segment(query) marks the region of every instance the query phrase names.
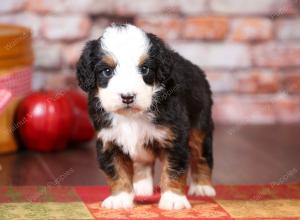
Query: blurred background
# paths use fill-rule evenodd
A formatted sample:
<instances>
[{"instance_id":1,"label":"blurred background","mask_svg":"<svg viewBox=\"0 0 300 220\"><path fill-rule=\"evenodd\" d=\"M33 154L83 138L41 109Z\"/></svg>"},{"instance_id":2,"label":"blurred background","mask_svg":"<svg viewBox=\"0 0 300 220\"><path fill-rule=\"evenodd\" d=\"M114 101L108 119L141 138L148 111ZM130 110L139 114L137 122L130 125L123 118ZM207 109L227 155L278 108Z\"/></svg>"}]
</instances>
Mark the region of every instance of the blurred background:
<instances>
[{"instance_id":1,"label":"blurred background","mask_svg":"<svg viewBox=\"0 0 300 220\"><path fill-rule=\"evenodd\" d=\"M300 112L300 0L150 0L146 1L136 0L0 0L0 23L16 24L28 27L32 30L32 42L35 60L32 75L32 90L57 90L76 89L75 65L86 41L100 37L105 27L113 22L121 22L132 23L163 38L177 51L201 67L206 73L214 94L214 106L213 113L216 124L215 145L216 170L214 178L217 183L268 183L275 181L293 171L286 181L299 181L300 162L299 158L300 148L299 132ZM16 163L18 168L28 166L36 170L31 173L37 176L44 170L51 173L52 178L73 167L75 171L64 184L96 184L99 179L98 174L88 176L83 180L78 181L91 162L95 168L97 163L90 159L95 153L76 148L76 156L83 158L86 154L88 159L75 162L72 155L66 152L53 156L45 155L33 156L44 159L33 159L32 155L25 155ZM35 184L30 178L11 170L0 183ZM17 156L7 156L0 159L6 162ZM40 167L35 167L32 161L39 161ZM64 161L67 165L58 165L57 161ZM47 182L47 176L38 183ZM10 167L3 162L2 167ZM48 166L56 167L49 171ZM15 178L10 177L11 173L15 174Z\"/></svg>"},{"instance_id":2,"label":"blurred background","mask_svg":"<svg viewBox=\"0 0 300 220\"><path fill-rule=\"evenodd\" d=\"M99 38L104 28L112 22L124 22L133 23L147 31L152 32L163 38L175 49L201 67L206 71L215 95L215 120L219 122L248 123L262 124L269 123L291 123L300 121L300 21L299 12L300 4L299 0L175 0L168 0L164 1L156 0L147 1L131 0L2 0L0 8L0 22L23 25L31 28L33 32L33 43L35 58L33 84L34 89L46 88L51 89L58 89L77 86L74 77L74 66L85 42L90 39Z\"/></svg>"}]
</instances>

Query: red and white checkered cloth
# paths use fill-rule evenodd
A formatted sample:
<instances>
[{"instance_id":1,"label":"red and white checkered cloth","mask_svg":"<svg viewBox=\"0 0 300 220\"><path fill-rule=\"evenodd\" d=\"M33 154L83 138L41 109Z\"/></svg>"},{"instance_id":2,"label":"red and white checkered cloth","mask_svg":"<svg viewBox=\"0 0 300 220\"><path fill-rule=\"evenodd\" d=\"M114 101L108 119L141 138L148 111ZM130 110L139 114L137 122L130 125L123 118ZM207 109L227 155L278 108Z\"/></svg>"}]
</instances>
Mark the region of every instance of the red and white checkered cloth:
<instances>
[{"instance_id":1,"label":"red and white checkered cloth","mask_svg":"<svg viewBox=\"0 0 300 220\"><path fill-rule=\"evenodd\" d=\"M9 101L15 97L21 97L27 95L31 90L32 69L30 68L23 68L16 70L11 73L2 75L2 77L0 74L0 113L2 112L9 102Z\"/></svg>"}]
</instances>

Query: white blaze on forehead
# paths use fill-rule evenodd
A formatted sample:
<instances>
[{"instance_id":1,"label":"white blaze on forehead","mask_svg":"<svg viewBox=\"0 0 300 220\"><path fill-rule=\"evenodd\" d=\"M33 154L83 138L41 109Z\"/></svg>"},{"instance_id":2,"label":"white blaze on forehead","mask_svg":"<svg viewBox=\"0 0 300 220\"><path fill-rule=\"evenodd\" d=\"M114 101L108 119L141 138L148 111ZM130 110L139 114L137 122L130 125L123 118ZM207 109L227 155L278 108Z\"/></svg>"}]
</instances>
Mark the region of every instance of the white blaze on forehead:
<instances>
[{"instance_id":1,"label":"white blaze on forehead","mask_svg":"<svg viewBox=\"0 0 300 220\"><path fill-rule=\"evenodd\" d=\"M113 56L115 60L121 65L124 63L138 65L141 57L148 53L149 45L149 41L147 37L145 32L135 26L127 24L128 25L121 26L113 25L105 29L105 30L101 39L101 44L103 51Z\"/></svg>"}]
</instances>

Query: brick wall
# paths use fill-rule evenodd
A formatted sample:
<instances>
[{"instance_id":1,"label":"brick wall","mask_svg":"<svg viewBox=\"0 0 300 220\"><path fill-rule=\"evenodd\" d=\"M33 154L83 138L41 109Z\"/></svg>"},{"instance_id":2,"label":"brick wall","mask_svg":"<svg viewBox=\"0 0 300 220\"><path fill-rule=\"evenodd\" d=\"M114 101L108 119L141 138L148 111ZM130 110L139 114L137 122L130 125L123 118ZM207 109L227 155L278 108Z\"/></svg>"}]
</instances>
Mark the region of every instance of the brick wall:
<instances>
[{"instance_id":1,"label":"brick wall","mask_svg":"<svg viewBox=\"0 0 300 220\"><path fill-rule=\"evenodd\" d=\"M236 123L240 124L257 123L296 123L300 121L300 0L128 0L1 0L0 7L0 22L5 22L21 24L31 27L34 33L34 48L36 54L34 88L58 89L76 86L74 78L74 67L85 41L100 36L105 26L114 21L133 23L164 38L176 50L200 66L206 71L214 93L214 116L216 121L224 123Z\"/></svg>"}]
</instances>

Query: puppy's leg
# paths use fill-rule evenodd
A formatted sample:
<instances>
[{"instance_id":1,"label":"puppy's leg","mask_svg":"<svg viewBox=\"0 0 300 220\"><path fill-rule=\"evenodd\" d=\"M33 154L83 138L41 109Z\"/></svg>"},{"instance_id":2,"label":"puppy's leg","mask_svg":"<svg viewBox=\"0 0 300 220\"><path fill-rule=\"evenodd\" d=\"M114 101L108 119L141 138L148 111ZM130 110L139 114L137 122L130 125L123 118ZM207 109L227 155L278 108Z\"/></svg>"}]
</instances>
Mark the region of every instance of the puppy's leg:
<instances>
[{"instance_id":1,"label":"puppy's leg","mask_svg":"<svg viewBox=\"0 0 300 220\"><path fill-rule=\"evenodd\" d=\"M187 171L188 157L188 153L187 149L182 148L173 146L173 148L163 151L161 157L162 165L161 184L160 182L161 188L161 197L159 203L159 208L168 210L177 209L191 208L191 206L185 195L185 191Z\"/></svg>"},{"instance_id":2,"label":"puppy's leg","mask_svg":"<svg viewBox=\"0 0 300 220\"><path fill-rule=\"evenodd\" d=\"M135 162L134 165L133 184L135 195L142 196L151 196L153 193L153 164L151 163L143 163Z\"/></svg>"},{"instance_id":3,"label":"puppy's leg","mask_svg":"<svg viewBox=\"0 0 300 220\"><path fill-rule=\"evenodd\" d=\"M212 154L212 134L205 134L199 129L194 128L190 132L189 144L191 151L191 169L190 167L192 181L188 193L189 195L206 196L215 196L216 194L215 190L212 186L211 182L212 168L213 159Z\"/></svg>"},{"instance_id":4,"label":"puppy's leg","mask_svg":"<svg viewBox=\"0 0 300 220\"><path fill-rule=\"evenodd\" d=\"M97 144L97 152L98 160L100 167L104 172L107 178L108 184L110 186L112 195L105 199L102 203L102 207L107 208L111 208L115 209L122 208L132 208L134 204L133 203L134 196L133 191L132 184L133 168L133 164L130 158L126 155L115 145L111 143L108 143L103 146L102 141L98 139Z\"/></svg>"}]
</instances>

